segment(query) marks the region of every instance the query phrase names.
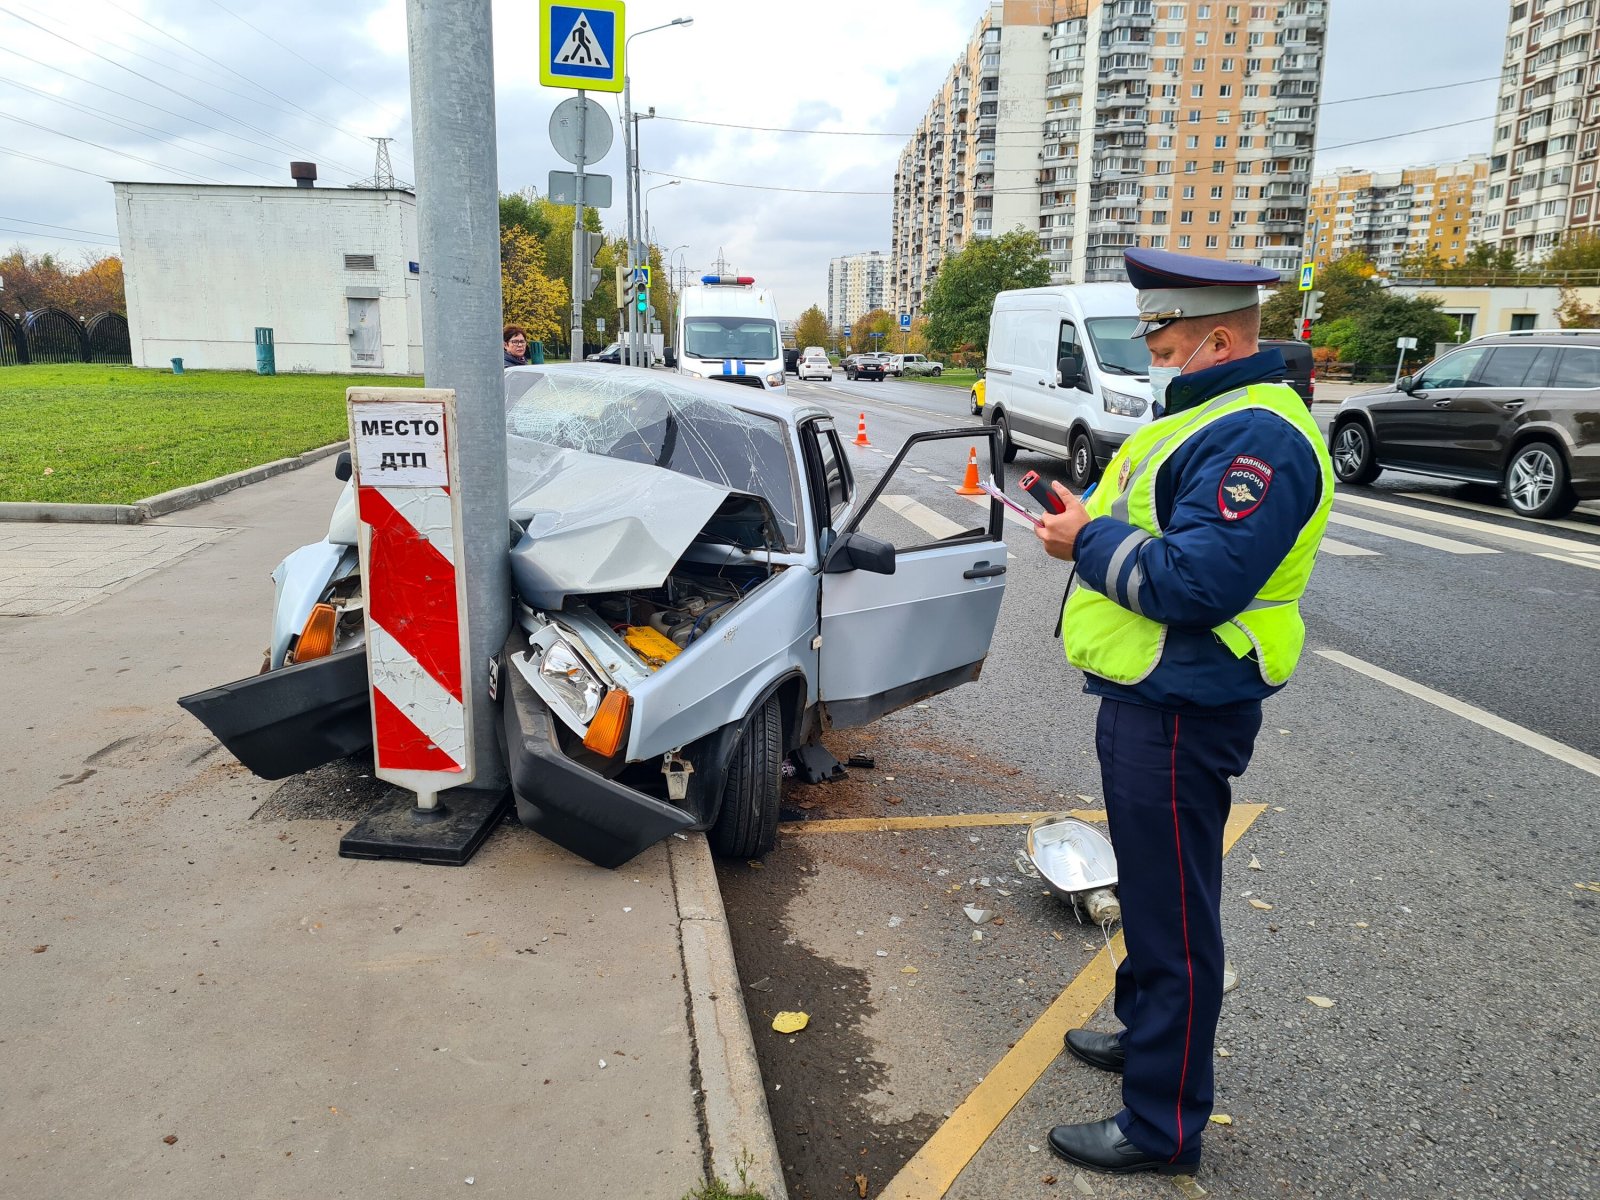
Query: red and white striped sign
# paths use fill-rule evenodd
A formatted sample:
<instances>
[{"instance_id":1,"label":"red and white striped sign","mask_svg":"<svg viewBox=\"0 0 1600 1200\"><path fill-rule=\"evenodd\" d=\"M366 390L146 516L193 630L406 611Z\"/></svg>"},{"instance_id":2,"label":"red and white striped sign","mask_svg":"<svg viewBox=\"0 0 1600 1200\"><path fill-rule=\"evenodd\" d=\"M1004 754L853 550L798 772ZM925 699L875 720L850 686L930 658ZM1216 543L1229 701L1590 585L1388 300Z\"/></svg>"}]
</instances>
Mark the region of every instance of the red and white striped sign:
<instances>
[{"instance_id":1,"label":"red and white striped sign","mask_svg":"<svg viewBox=\"0 0 1600 1200\"><path fill-rule=\"evenodd\" d=\"M472 781L470 703L464 689L468 680L465 586L458 564L461 526L455 447L455 393L445 389L352 389L348 391L353 467L362 532L361 548L367 648L377 776L417 792L420 807L430 807L437 792Z\"/></svg>"}]
</instances>

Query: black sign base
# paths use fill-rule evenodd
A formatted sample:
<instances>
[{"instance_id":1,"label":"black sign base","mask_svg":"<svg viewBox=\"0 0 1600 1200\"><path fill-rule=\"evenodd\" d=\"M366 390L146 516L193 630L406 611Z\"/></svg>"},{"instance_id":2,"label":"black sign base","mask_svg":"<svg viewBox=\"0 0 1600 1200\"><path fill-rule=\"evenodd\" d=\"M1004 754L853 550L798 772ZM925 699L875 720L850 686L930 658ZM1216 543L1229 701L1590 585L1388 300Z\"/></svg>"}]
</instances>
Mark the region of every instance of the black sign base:
<instances>
[{"instance_id":1,"label":"black sign base","mask_svg":"<svg viewBox=\"0 0 1600 1200\"><path fill-rule=\"evenodd\" d=\"M504 816L510 802L510 790L479 790L460 788L442 793L434 810L418 810L413 793L397 788L391 797L379 803L344 835L339 844L339 856L366 859L395 859L437 865L465 866Z\"/></svg>"}]
</instances>

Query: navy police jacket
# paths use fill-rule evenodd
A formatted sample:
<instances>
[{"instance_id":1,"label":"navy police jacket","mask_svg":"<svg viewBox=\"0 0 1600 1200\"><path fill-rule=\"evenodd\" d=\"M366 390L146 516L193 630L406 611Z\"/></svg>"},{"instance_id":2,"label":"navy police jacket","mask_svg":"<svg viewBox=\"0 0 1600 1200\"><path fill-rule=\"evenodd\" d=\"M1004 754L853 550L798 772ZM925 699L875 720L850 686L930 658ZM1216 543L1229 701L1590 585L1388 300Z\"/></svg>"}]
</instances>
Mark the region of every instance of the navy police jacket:
<instances>
[{"instance_id":1,"label":"navy police jacket","mask_svg":"<svg viewBox=\"0 0 1600 1200\"><path fill-rule=\"evenodd\" d=\"M1153 673L1137 684L1124 686L1089 674L1085 691L1171 712L1257 710L1262 699L1280 689L1264 681L1253 657L1238 658L1210 630L1242 612L1288 553L1320 500L1321 477L1318 461L1304 434L1272 412L1253 408L1215 420L1185 441L1160 469L1156 481L1156 505L1163 536L1139 555L1144 573L1138 600L1142 614L1169 627L1163 654ZM1167 413L1181 412L1248 384L1280 380L1284 367L1281 353L1275 349L1177 377L1167 388ZM1111 558L1132 527L1125 522L1101 515L1081 529L1074 548L1078 573L1088 585L1117 601L1119 581L1106 578ZM1224 516L1221 488L1224 474L1241 454L1260 459L1272 468L1271 485L1258 505L1243 518Z\"/></svg>"}]
</instances>

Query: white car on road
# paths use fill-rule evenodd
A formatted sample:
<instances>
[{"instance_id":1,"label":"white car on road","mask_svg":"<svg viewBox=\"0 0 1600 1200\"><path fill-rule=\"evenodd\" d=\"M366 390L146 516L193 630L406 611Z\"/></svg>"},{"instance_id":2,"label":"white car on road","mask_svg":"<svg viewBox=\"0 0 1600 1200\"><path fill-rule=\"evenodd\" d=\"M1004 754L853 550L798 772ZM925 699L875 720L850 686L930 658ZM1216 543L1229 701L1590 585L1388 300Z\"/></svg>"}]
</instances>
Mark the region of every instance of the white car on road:
<instances>
[{"instance_id":1,"label":"white car on road","mask_svg":"<svg viewBox=\"0 0 1600 1200\"><path fill-rule=\"evenodd\" d=\"M808 352L800 361L798 369L798 376L801 380L816 379L831 381L833 376L832 365L825 353L817 352Z\"/></svg>"}]
</instances>

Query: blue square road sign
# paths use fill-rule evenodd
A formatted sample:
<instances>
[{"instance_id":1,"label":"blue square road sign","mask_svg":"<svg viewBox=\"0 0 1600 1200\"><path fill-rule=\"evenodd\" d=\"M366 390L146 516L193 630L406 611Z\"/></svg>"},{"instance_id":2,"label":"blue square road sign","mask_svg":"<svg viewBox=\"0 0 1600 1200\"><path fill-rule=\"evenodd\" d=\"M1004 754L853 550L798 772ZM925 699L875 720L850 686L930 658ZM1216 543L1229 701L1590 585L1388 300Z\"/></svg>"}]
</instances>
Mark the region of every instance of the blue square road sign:
<instances>
[{"instance_id":1,"label":"blue square road sign","mask_svg":"<svg viewBox=\"0 0 1600 1200\"><path fill-rule=\"evenodd\" d=\"M622 0L540 0L541 55L540 64L540 83L547 86L618 92L623 89L624 11Z\"/></svg>"}]
</instances>

